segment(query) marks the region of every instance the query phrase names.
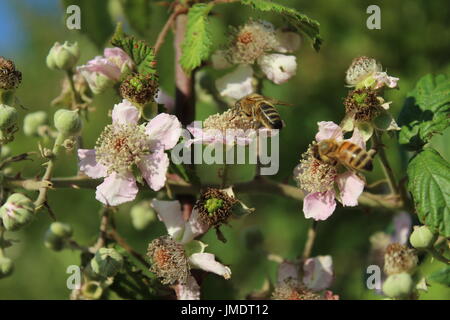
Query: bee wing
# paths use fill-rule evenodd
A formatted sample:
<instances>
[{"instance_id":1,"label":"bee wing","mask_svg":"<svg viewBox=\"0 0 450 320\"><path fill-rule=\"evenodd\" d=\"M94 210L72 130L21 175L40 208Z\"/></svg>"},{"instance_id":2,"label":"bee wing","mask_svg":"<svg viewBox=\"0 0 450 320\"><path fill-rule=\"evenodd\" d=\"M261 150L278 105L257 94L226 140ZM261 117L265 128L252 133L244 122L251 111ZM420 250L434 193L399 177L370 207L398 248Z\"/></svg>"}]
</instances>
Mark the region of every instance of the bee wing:
<instances>
[{"instance_id":1,"label":"bee wing","mask_svg":"<svg viewBox=\"0 0 450 320\"><path fill-rule=\"evenodd\" d=\"M275 105L291 106L293 106L293 104L286 102L275 99L268 98L268 101Z\"/></svg>"}]
</instances>

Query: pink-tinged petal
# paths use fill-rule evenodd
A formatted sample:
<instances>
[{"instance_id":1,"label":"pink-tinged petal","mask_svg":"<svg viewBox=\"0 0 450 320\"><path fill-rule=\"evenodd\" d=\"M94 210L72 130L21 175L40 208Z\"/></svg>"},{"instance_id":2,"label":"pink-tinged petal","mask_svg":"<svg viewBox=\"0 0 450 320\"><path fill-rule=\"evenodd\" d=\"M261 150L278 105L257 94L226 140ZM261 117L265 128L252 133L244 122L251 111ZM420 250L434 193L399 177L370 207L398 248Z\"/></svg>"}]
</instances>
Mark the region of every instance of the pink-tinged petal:
<instances>
[{"instance_id":1,"label":"pink-tinged petal","mask_svg":"<svg viewBox=\"0 0 450 320\"><path fill-rule=\"evenodd\" d=\"M366 145L365 140L359 129L356 127L355 126L351 139L350 137L349 141L359 146L364 150L366 149Z\"/></svg>"},{"instance_id":2,"label":"pink-tinged petal","mask_svg":"<svg viewBox=\"0 0 450 320\"><path fill-rule=\"evenodd\" d=\"M230 268L223 265L215 260L215 256L210 253L195 253L190 256L189 259L191 266L201 269L205 271L214 273L224 277L225 279L229 279L231 276L231 272Z\"/></svg>"},{"instance_id":3,"label":"pink-tinged petal","mask_svg":"<svg viewBox=\"0 0 450 320\"><path fill-rule=\"evenodd\" d=\"M105 48L104 52L104 56L111 62L115 64L121 72L121 73L127 70L131 70L132 69L134 64L132 60L125 51L119 48L115 47L116 48Z\"/></svg>"},{"instance_id":4,"label":"pink-tinged petal","mask_svg":"<svg viewBox=\"0 0 450 320\"><path fill-rule=\"evenodd\" d=\"M287 281L291 280L298 281L299 270L299 266L297 264L290 262L285 261L280 264L278 268L278 272L277 281L280 285Z\"/></svg>"},{"instance_id":5,"label":"pink-tinged petal","mask_svg":"<svg viewBox=\"0 0 450 320\"><path fill-rule=\"evenodd\" d=\"M121 70L116 64L105 58L100 56L98 56L93 59L89 61L86 65L80 66L77 69L81 71L85 71L91 73L96 73L94 72L100 73L112 80L117 81L120 79L121 74Z\"/></svg>"},{"instance_id":6,"label":"pink-tinged petal","mask_svg":"<svg viewBox=\"0 0 450 320\"><path fill-rule=\"evenodd\" d=\"M185 221L183 220L181 206L179 201L165 201L153 199L151 204L157 213L159 218L165 225L169 235L176 240L179 240L184 230L185 225Z\"/></svg>"},{"instance_id":7,"label":"pink-tinged petal","mask_svg":"<svg viewBox=\"0 0 450 320\"><path fill-rule=\"evenodd\" d=\"M336 179L336 182L340 191L340 195L343 206L358 206L358 199L364 190L365 182L359 178L356 174L350 171L347 171L343 173L338 175Z\"/></svg>"},{"instance_id":8,"label":"pink-tinged petal","mask_svg":"<svg viewBox=\"0 0 450 320\"><path fill-rule=\"evenodd\" d=\"M404 212L399 212L401 213L396 214L393 219L395 230L394 234L392 236L392 242L396 243L405 244L407 243L411 231L412 223L411 217L408 213Z\"/></svg>"},{"instance_id":9,"label":"pink-tinged petal","mask_svg":"<svg viewBox=\"0 0 450 320\"><path fill-rule=\"evenodd\" d=\"M80 170L90 177L94 179L105 177L107 174L107 168L100 164L96 160L96 154L94 149L78 149L77 154L78 152L79 164Z\"/></svg>"},{"instance_id":10,"label":"pink-tinged petal","mask_svg":"<svg viewBox=\"0 0 450 320\"><path fill-rule=\"evenodd\" d=\"M139 110L129 101L125 99L120 103L115 105L112 111L112 121L113 123L122 124L137 124L140 115L139 114Z\"/></svg>"},{"instance_id":11,"label":"pink-tinged petal","mask_svg":"<svg viewBox=\"0 0 450 320\"><path fill-rule=\"evenodd\" d=\"M160 88L159 88L155 98L155 101L156 103L164 105L167 110L167 111L171 112L174 110L175 104L175 99L167 94L165 91Z\"/></svg>"},{"instance_id":12,"label":"pink-tinged petal","mask_svg":"<svg viewBox=\"0 0 450 320\"><path fill-rule=\"evenodd\" d=\"M341 140L343 139L343 135L342 130L338 125L333 122L329 121L320 121L322 122L318 122L318 132L315 137L316 141L319 142L326 139L332 139Z\"/></svg>"},{"instance_id":13,"label":"pink-tinged petal","mask_svg":"<svg viewBox=\"0 0 450 320\"><path fill-rule=\"evenodd\" d=\"M327 300L340 300L339 295L334 294L332 291L328 290L327 289L324 293L324 299Z\"/></svg>"},{"instance_id":14,"label":"pink-tinged petal","mask_svg":"<svg viewBox=\"0 0 450 320\"><path fill-rule=\"evenodd\" d=\"M281 84L287 81L296 74L297 65L295 56L280 54L267 54L262 56L258 59L258 63L263 71L267 78L276 84Z\"/></svg>"},{"instance_id":15,"label":"pink-tinged petal","mask_svg":"<svg viewBox=\"0 0 450 320\"><path fill-rule=\"evenodd\" d=\"M314 291L320 291L330 287L334 277L333 270L333 262L331 256L327 255L328 256L318 256L313 258L309 258L304 262L303 271L304 271L303 282L308 288Z\"/></svg>"},{"instance_id":16,"label":"pink-tinged petal","mask_svg":"<svg viewBox=\"0 0 450 320\"><path fill-rule=\"evenodd\" d=\"M186 284L182 285L183 284L177 284L174 288L177 296L177 300L200 300L200 287L193 276L189 276L187 280Z\"/></svg>"},{"instance_id":17,"label":"pink-tinged petal","mask_svg":"<svg viewBox=\"0 0 450 320\"><path fill-rule=\"evenodd\" d=\"M138 189L135 178L130 174L120 175L116 173L112 173L107 177L105 178L103 183L97 186L96 193L96 199L106 205L111 206L116 206L121 204L127 202L134 200L138 192Z\"/></svg>"},{"instance_id":18,"label":"pink-tinged petal","mask_svg":"<svg viewBox=\"0 0 450 320\"><path fill-rule=\"evenodd\" d=\"M235 99L239 99L244 97L254 92L253 79L253 70L251 66L247 65L239 65L235 70L216 80L216 87L219 92L221 96L226 96Z\"/></svg>"},{"instance_id":19,"label":"pink-tinged petal","mask_svg":"<svg viewBox=\"0 0 450 320\"><path fill-rule=\"evenodd\" d=\"M164 187L166 182L166 174L170 163L169 159L167 155L162 148L156 150L151 154L144 157L142 159L138 165L143 177L149 186L152 190L157 191Z\"/></svg>"},{"instance_id":20,"label":"pink-tinged petal","mask_svg":"<svg viewBox=\"0 0 450 320\"><path fill-rule=\"evenodd\" d=\"M180 121L178 120L176 116L167 114L162 112L155 117L147 124L146 128L146 132L150 139L156 143L163 145L164 149L167 150L173 148L177 143L181 135L182 129Z\"/></svg>"},{"instance_id":21,"label":"pink-tinged petal","mask_svg":"<svg viewBox=\"0 0 450 320\"><path fill-rule=\"evenodd\" d=\"M385 85L390 88L394 88L397 87L397 84L400 79L395 77L387 76L389 75L385 72L376 72L373 77L377 82L375 89L378 89L384 86Z\"/></svg>"},{"instance_id":22,"label":"pink-tinged petal","mask_svg":"<svg viewBox=\"0 0 450 320\"><path fill-rule=\"evenodd\" d=\"M336 207L335 195L335 191L329 190L331 191L311 193L307 195L304 199L303 204L303 211L306 218L312 218L317 221L320 220L326 220L334 211Z\"/></svg>"},{"instance_id":23,"label":"pink-tinged petal","mask_svg":"<svg viewBox=\"0 0 450 320\"><path fill-rule=\"evenodd\" d=\"M196 237L208 231L208 226L202 223L199 219L198 211L199 210L193 209L190 216L188 221L186 222L185 227L184 233L182 238L181 243L187 243L191 241Z\"/></svg>"}]
</instances>

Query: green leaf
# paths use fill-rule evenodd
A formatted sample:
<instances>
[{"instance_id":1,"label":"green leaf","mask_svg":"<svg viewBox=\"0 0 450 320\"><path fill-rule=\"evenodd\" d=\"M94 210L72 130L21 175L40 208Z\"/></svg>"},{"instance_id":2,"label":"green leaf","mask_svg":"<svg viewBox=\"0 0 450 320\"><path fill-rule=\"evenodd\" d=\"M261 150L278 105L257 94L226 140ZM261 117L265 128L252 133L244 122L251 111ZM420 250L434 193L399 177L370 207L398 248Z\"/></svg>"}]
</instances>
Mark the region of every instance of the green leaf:
<instances>
[{"instance_id":1,"label":"green leaf","mask_svg":"<svg viewBox=\"0 0 450 320\"><path fill-rule=\"evenodd\" d=\"M446 266L446 267L431 274L428 278L429 281L433 281L448 286L450 286L450 266Z\"/></svg>"},{"instance_id":2,"label":"green leaf","mask_svg":"<svg viewBox=\"0 0 450 320\"><path fill-rule=\"evenodd\" d=\"M121 2L123 10L131 27L142 36L147 36L151 25L151 21L150 17L151 13L151 1L145 0L122 0Z\"/></svg>"},{"instance_id":3,"label":"green leaf","mask_svg":"<svg viewBox=\"0 0 450 320\"><path fill-rule=\"evenodd\" d=\"M187 73L190 73L192 70L201 65L202 61L208 58L211 51L211 47L212 43L210 30L208 28L208 15L213 7L213 4L206 4L201 3L193 5L189 10L186 35L182 45L182 56L180 60L180 64Z\"/></svg>"},{"instance_id":4,"label":"green leaf","mask_svg":"<svg viewBox=\"0 0 450 320\"><path fill-rule=\"evenodd\" d=\"M108 0L98 0L94 1L90 0L80 0L76 1L70 0L62 0L64 8L66 8L71 5L75 4L80 7L81 13L81 27L80 32L87 35L90 40L94 42L96 46L100 49L104 46L106 41L110 38L114 30L114 26L108 10ZM66 18L71 15L66 14Z\"/></svg>"},{"instance_id":5,"label":"green leaf","mask_svg":"<svg viewBox=\"0 0 450 320\"><path fill-rule=\"evenodd\" d=\"M450 164L440 156L438 152L433 149L427 148L415 156L410 162L407 169L408 181L408 188L412 195L420 221L432 229L432 231L440 234L446 237L450 237Z\"/></svg>"},{"instance_id":6,"label":"green leaf","mask_svg":"<svg viewBox=\"0 0 450 320\"><path fill-rule=\"evenodd\" d=\"M320 36L319 28L320 24L315 20L314 20L292 8L287 7L283 5L273 2L269 0L242 0L243 4L251 6L255 9L265 12L271 12L280 14L299 32L301 32L308 36L313 42L313 46L316 51L319 51L321 45L323 40Z\"/></svg>"},{"instance_id":7,"label":"green leaf","mask_svg":"<svg viewBox=\"0 0 450 320\"><path fill-rule=\"evenodd\" d=\"M154 49L144 41L135 39L135 38L124 33L122 29L122 25L119 23L113 36L111 40L111 44L124 50L132 59L136 65L138 73L145 75L152 75L156 73L155 64L156 62L154 53Z\"/></svg>"},{"instance_id":8,"label":"green leaf","mask_svg":"<svg viewBox=\"0 0 450 320\"><path fill-rule=\"evenodd\" d=\"M434 134L443 132L450 124L450 79L444 75L439 75L434 78L432 75L426 75L419 80L414 90L409 93L398 119L401 127L399 142L410 150L418 151L431 139Z\"/></svg>"}]
</instances>

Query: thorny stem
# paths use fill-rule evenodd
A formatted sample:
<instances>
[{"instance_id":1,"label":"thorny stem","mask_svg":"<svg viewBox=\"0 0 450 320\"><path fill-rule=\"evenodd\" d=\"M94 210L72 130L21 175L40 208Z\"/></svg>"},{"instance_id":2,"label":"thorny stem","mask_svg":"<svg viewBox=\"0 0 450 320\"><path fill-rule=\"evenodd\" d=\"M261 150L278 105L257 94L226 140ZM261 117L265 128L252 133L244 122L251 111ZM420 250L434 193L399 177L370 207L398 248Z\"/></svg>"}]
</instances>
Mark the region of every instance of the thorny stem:
<instances>
[{"instance_id":1,"label":"thorny stem","mask_svg":"<svg viewBox=\"0 0 450 320\"><path fill-rule=\"evenodd\" d=\"M154 47L154 52L156 56L160 50L169 31L174 21L178 14L179 14L186 11L187 10L176 10L171 14L160 32L158 36Z\"/></svg>"},{"instance_id":2,"label":"thorny stem","mask_svg":"<svg viewBox=\"0 0 450 320\"><path fill-rule=\"evenodd\" d=\"M439 253L435 247L431 247L433 248L427 249L427 250L435 259L444 263L448 265L450 264L450 260L445 257L440 253Z\"/></svg>"},{"instance_id":3,"label":"thorny stem","mask_svg":"<svg viewBox=\"0 0 450 320\"><path fill-rule=\"evenodd\" d=\"M90 248L90 252L94 253L106 245L107 238L107 234L110 218L111 209L108 207L103 207L100 211L100 217L101 215L99 231L99 236L95 245Z\"/></svg>"},{"instance_id":4,"label":"thorny stem","mask_svg":"<svg viewBox=\"0 0 450 320\"><path fill-rule=\"evenodd\" d=\"M376 149L378 153L380 163L383 169L385 176L387 177L389 186L392 194L398 196L400 195L397 183L392 169L387 158L384 148L382 144L381 136L379 134L375 129L372 138L373 136L373 141Z\"/></svg>"},{"instance_id":5,"label":"thorny stem","mask_svg":"<svg viewBox=\"0 0 450 320\"><path fill-rule=\"evenodd\" d=\"M47 200L47 191L52 185L50 180L53 172L55 159L63 142L64 142L65 136L59 132L55 141L54 146L52 150L52 156L48 161L46 170L41 180L41 183L39 189L39 193L38 197L34 203L37 210L44 205Z\"/></svg>"},{"instance_id":6,"label":"thorny stem","mask_svg":"<svg viewBox=\"0 0 450 320\"><path fill-rule=\"evenodd\" d=\"M80 96L75 87L75 85L73 80L73 76L74 74L72 70L67 70L66 73L69 84L74 100L77 105L82 103L82 100Z\"/></svg>"},{"instance_id":7,"label":"thorny stem","mask_svg":"<svg viewBox=\"0 0 450 320\"><path fill-rule=\"evenodd\" d=\"M233 190L238 193L253 194L264 194L277 195L299 201L303 201L304 193L297 187L283 183L279 183L263 177L258 177L252 181L234 185ZM402 204L397 199L390 196L373 194L368 192L363 192L358 201L360 205L368 207L389 209L394 210L402 208ZM55 178L51 180L53 188L95 189L101 181L84 176L76 176L74 177ZM5 177L4 184L5 188L22 188L28 190L36 190L40 188L41 182L34 179L18 179L9 177ZM199 187L180 180L167 180L174 194L198 195Z\"/></svg>"}]
</instances>

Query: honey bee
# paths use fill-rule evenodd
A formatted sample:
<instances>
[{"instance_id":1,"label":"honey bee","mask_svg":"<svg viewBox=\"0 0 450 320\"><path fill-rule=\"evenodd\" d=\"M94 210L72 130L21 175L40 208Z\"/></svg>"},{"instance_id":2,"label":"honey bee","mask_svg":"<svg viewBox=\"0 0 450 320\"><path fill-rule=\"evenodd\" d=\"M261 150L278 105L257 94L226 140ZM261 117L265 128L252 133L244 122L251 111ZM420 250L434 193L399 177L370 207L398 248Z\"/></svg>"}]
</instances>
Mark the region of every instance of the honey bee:
<instances>
[{"instance_id":1,"label":"honey bee","mask_svg":"<svg viewBox=\"0 0 450 320\"><path fill-rule=\"evenodd\" d=\"M287 103L274 99L270 98L254 93L242 98L235 103L234 109L237 114L242 114L249 118L256 120L260 124L267 128L272 129L282 129L285 125L274 105L284 105L288 106L292 104Z\"/></svg>"},{"instance_id":2,"label":"honey bee","mask_svg":"<svg viewBox=\"0 0 450 320\"><path fill-rule=\"evenodd\" d=\"M377 152L373 149L366 151L357 145L349 141L338 141L334 139L326 139L317 143L314 147L313 151L315 157L325 162L333 164L339 163L353 171L372 171L373 167L372 161L373 155Z\"/></svg>"}]
</instances>

